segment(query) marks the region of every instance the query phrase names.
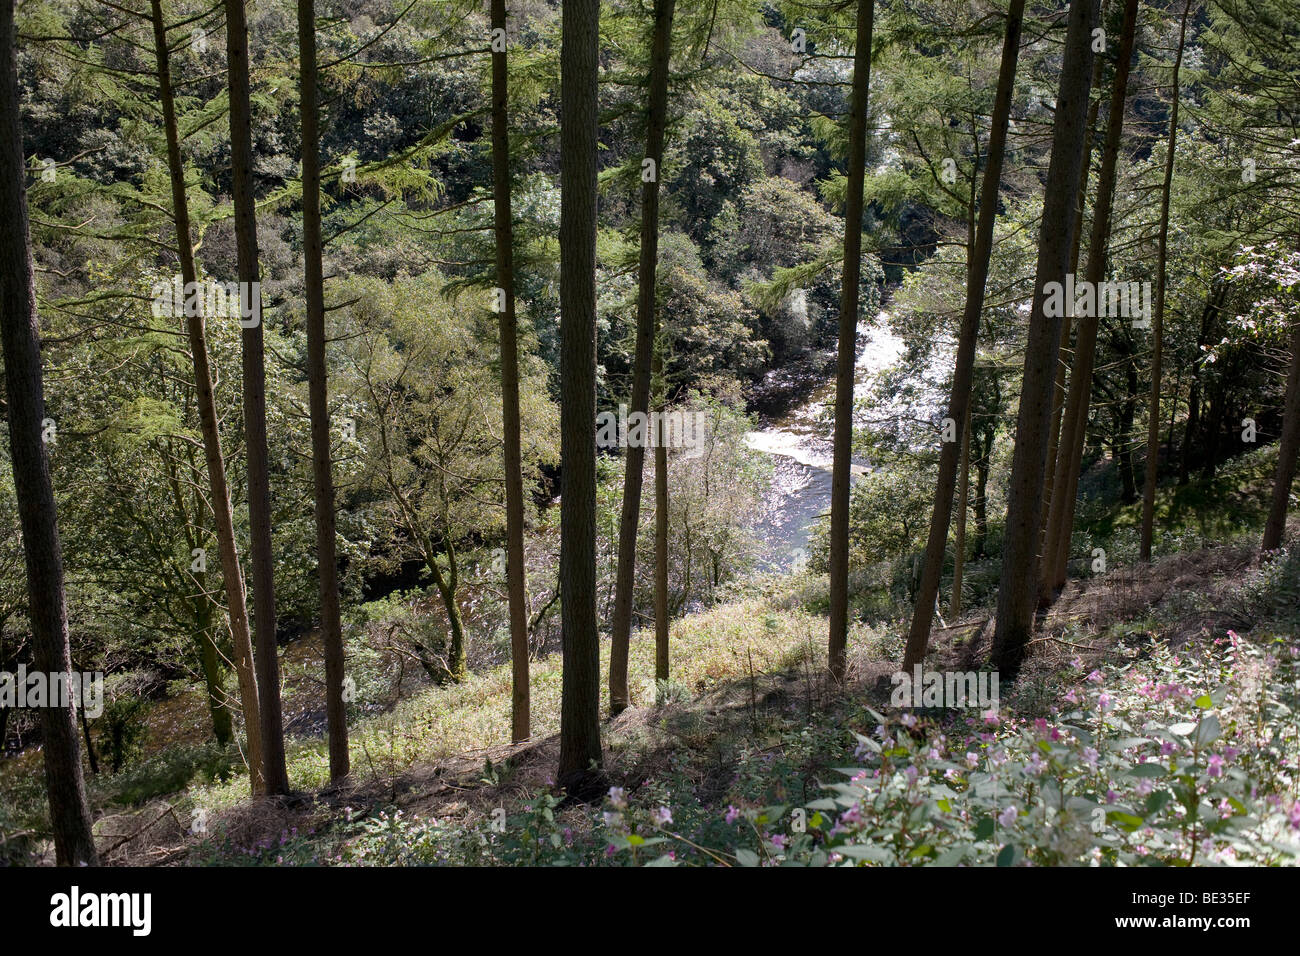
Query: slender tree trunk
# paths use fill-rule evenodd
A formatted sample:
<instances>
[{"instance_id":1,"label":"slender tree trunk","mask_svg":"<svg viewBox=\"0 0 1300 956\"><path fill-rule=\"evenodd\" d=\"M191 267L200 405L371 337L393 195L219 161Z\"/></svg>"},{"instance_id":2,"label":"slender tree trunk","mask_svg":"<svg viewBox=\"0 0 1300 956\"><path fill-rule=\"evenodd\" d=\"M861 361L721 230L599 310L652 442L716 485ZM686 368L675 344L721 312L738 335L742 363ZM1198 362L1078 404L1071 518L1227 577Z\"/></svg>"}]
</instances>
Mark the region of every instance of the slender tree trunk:
<instances>
[{"instance_id":1,"label":"slender tree trunk","mask_svg":"<svg viewBox=\"0 0 1300 956\"><path fill-rule=\"evenodd\" d=\"M254 193L250 95L250 60L244 0L225 0L233 201L239 280L254 314L242 322L242 383L245 438L247 448L249 513L253 592L253 616L266 793L276 795L288 793L280 699L269 480L269 455L267 442L264 341L260 296L252 291L260 276Z\"/></svg>"},{"instance_id":2,"label":"slender tree trunk","mask_svg":"<svg viewBox=\"0 0 1300 956\"><path fill-rule=\"evenodd\" d=\"M1300 319L1292 315L1291 355L1284 407L1283 429L1279 445L1278 462L1274 480L1272 498L1261 546L1263 551L1273 551L1280 547L1284 537L1286 517L1300 449Z\"/></svg>"},{"instance_id":3,"label":"slender tree trunk","mask_svg":"<svg viewBox=\"0 0 1300 956\"><path fill-rule=\"evenodd\" d=\"M838 681L845 677L848 616L849 515L856 349L861 271L861 241L864 197L866 135L873 26L874 0L858 0L853 83L850 103L845 214L844 258L841 283L836 385L830 538L830 610L828 654L830 675Z\"/></svg>"},{"instance_id":4,"label":"slender tree trunk","mask_svg":"<svg viewBox=\"0 0 1300 956\"><path fill-rule=\"evenodd\" d=\"M968 457L970 404L977 340L994 237L1001 174L1017 67L1024 5L1023 0L1013 0L1008 15L987 154L987 164L981 186L979 216L967 269L967 292L956 357L948 413L949 418L963 427L960 445ZM942 444L935 496L923 568L904 659L905 671L922 662L925 656L938 593L951 516L954 484L958 473L959 442ZM959 577L954 586L954 602L959 605ZM960 521L964 532L965 500L963 496Z\"/></svg>"},{"instance_id":5,"label":"slender tree trunk","mask_svg":"<svg viewBox=\"0 0 1300 956\"><path fill-rule=\"evenodd\" d=\"M215 630L216 626L213 601L207 591L206 572L194 574L200 592L194 599L196 638L215 741L224 748L233 738L232 716L226 703L224 687L224 672L215 640Z\"/></svg>"},{"instance_id":6,"label":"slender tree trunk","mask_svg":"<svg viewBox=\"0 0 1300 956\"><path fill-rule=\"evenodd\" d=\"M1205 440L1205 450L1201 476L1205 482L1213 479L1217 466L1219 449L1225 414L1224 407L1226 403L1225 386L1222 378L1211 383L1208 410L1204 420Z\"/></svg>"},{"instance_id":7,"label":"slender tree trunk","mask_svg":"<svg viewBox=\"0 0 1300 956\"><path fill-rule=\"evenodd\" d=\"M1143 489L1143 503L1140 544L1140 561L1151 561L1155 496L1158 472L1160 413L1160 396L1163 354L1163 325L1166 282L1167 246L1171 189L1178 130L1180 99L1179 78L1185 43L1187 25L1192 2L1187 0L1181 21L1179 41L1172 73L1172 100L1161 199L1156 276L1156 288L1152 328L1151 388L1149 400L1148 436Z\"/></svg>"},{"instance_id":8,"label":"slender tree trunk","mask_svg":"<svg viewBox=\"0 0 1300 956\"><path fill-rule=\"evenodd\" d=\"M3 347L12 473L20 518L35 669L52 681L58 673L72 676L62 558L47 450L43 437L45 416L39 325L30 238L15 45L14 3L0 4L0 55L5 63L0 82L0 343ZM50 701L40 711L46 788L57 863L62 866L98 864L85 788L73 706Z\"/></svg>"},{"instance_id":9,"label":"slender tree trunk","mask_svg":"<svg viewBox=\"0 0 1300 956\"><path fill-rule=\"evenodd\" d=\"M440 676L438 680L449 679L453 682L461 682L467 675L465 637L463 621L457 600L458 580L458 566L455 548L447 541L443 550L447 558L448 566L445 574L437 559L437 551L431 538L425 543L426 564L434 578L435 585L442 599L449 626L449 643L445 674Z\"/></svg>"},{"instance_id":10,"label":"slender tree trunk","mask_svg":"<svg viewBox=\"0 0 1300 956\"><path fill-rule=\"evenodd\" d=\"M210 602L205 598L201 598L205 605L205 620L201 622L197 637L206 692L215 741L221 746L227 745L233 738L232 718L225 701L223 671L214 638L214 627Z\"/></svg>"},{"instance_id":11,"label":"slender tree trunk","mask_svg":"<svg viewBox=\"0 0 1300 956\"><path fill-rule=\"evenodd\" d=\"M986 557L988 528L987 519L987 485L991 468L991 454L994 436L989 431L988 438L982 443L980 458L975 462L976 474L976 485L973 506L975 530L975 537L973 543L973 556L978 559Z\"/></svg>"},{"instance_id":12,"label":"slender tree trunk","mask_svg":"<svg viewBox=\"0 0 1300 956\"><path fill-rule=\"evenodd\" d=\"M187 308L186 326L195 379L196 399L225 592L247 742L251 790L256 795L264 792L259 696L255 673L244 582L234 530L233 514L216 408L200 295L193 309ZM191 227L170 72L166 28L159 0L151 3L160 96L163 111L178 252L182 281L189 287L198 280L190 231Z\"/></svg>"},{"instance_id":13,"label":"slender tree trunk","mask_svg":"<svg viewBox=\"0 0 1300 956\"><path fill-rule=\"evenodd\" d=\"M1054 490L1043 553L1043 578L1039 592L1049 596L1064 586L1088 413L1099 320L1100 304L1094 295L1094 305L1089 314L1079 317L1074 363L1054 479ZM1138 0L1125 0L1124 18L1098 184L1098 191L1090 235L1085 280L1095 290L1105 277L1109 234L1118 155L1122 137L1127 88L1137 24Z\"/></svg>"},{"instance_id":14,"label":"slender tree trunk","mask_svg":"<svg viewBox=\"0 0 1300 956\"><path fill-rule=\"evenodd\" d=\"M560 573L563 667L560 748L557 784L576 800L598 798L604 782L600 733L599 645L596 603L595 299L598 119L598 0L570 0L562 9L561 70L561 214L560 229L561 377L561 540Z\"/></svg>"},{"instance_id":15,"label":"slender tree trunk","mask_svg":"<svg viewBox=\"0 0 1300 956\"><path fill-rule=\"evenodd\" d=\"M1137 397L1139 382L1134 355L1129 351L1125 360L1125 396L1120 408L1120 415L1117 439L1118 461L1122 485L1122 502L1127 505L1135 502L1138 498L1133 455L1134 436L1133 430L1136 414Z\"/></svg>"},{"instance_id":16,"label":"slender tree trunk","mask_svg":"<svg viewBox=\"0 0 1300 956\"><path fill-rule=\"evenodd\" d=\"M494 190L494 227L501 364L504 472L506 509L506 571L511 637L512 681L512 742L522 742L531 736L528 628L524 543L524 512L517 330L513 261L513 230L508 118L508 77L505 38L507 12L504 0L491 0L491 28L501 39L500 47L492 53L492 139Z\"/></svg>"},{"instance_id":17,"label":"slender tree trunk","mask_svg":"<svg viewBox=\"0 0 1300 956\"><path fill-rule=\"evenodd\" d=\"M97 777L99 773L98 759L90 732L84 707L77 709L77 716L79 717L82 734L86 747L86 753L91 773ZM118 769L115 765L113 773Z\"/></svg>"},{"instance_id":18,"label":"slender tree trunk","mask_svg":"<svg viewBox=\"0 0 1300 956\"><path fill-rule=\"evenodd\" d=\"M970 448L971 440L971 412L968 406L966 420L962 441L961 462L958 474L957 509L954 548L954 564L952 590L950 605L950 617L956 618L962 611L962 590L966 545L966 531L969 491Z\"/></svg>"},{"instance_id":19,"label":"slender tree trunk","mask_svg":"<svg viewBox=\"0 0 1300 956\"><path fill-rule=\"evenodd\" d=\"M1173 398L1168 407L1169 414L1166 432L1164 453L1168 462L1172 462L1174 453L1174 433L1181 389L1181 379L1183 372L1182 366L1177 366L1174 387L1172 391Z\"/></svg>"},{"instance_id":20,"label":"slender tree trunk","mask_svg":"<svg viewBox=\"0 0 1300 956\"><path fill-rule=\"evenodd\" d=\"M332 474L330 421L328 400L320 198L320 145L314 0L298 0L302 158L305 316L308 357L308 378L321 629L325 657L328 742L331 781L340 781L349 774L348 732L344 686L345 655L342 636L336 543L335 495Z\"/></svg>"},{"instance_id":21,"label":"slender tree trunk","mask_svg":"<svg viewBox=\"0 0 1300 956\"><path fill-rule=\"evenodd\" d=\"M1192 377L1188 401L1189 411L1180 452L1180 463L1178 483L1181 487L1189 482L1192 458L1198 435L1201 429L1202 405L1202 382L1204 366L1204 350L1209 341L1216 315L1226 297L1227 289L1226 282L1213 282L1202 315L1200 330L1198 335L1196 356L1192 364Z\"/></svg>"},{"instance_id":22,"label":"slender tree trunk","mask_svg":"<svg viewBox=\"0 0 1300 956\"><path fill-rule=\"evenodd\" d=\"M1070 9L1055 117L1053 145L1046 184L1033 303L1029 323L1003 545L1003 560L993 647L993 664L1008 678L1018 673L1032 629L1037 598L1039 533L1052 400L1063 316L1046 314L1047 283L1063 283L1068 267L1083 152L1092 62L1091 34L1097 18L1098 0L1073 0Z\"/></svg>"},{"instance_id":23,"label":"slender tree trunk","mask_svg":"<svg viewBox=\"0 0 1300 956\"><path fill-rule=\"evenodd\" d=\"M1074 314L1073 303L1070 303L1063 324L1058 352L1048 452L1045 470L1045 484L1040 533L1040 554L1045 545L1050 511L1055 494L1055 472L1058 456L1062 422L1066 401L1066 377L1071 355L1071 336ZM1084 216L1094 139L1101 98L1093 98L1091 93L1101 85L1104 58L1099 56L1094 58L1089 94L1090 99L1072 237L1069 274L1077 274L1084 228ZM1050 602L1050 591L1044 574L1039 601L1044 604ZM1101 0L1100 21L1104 23L1109 0ZM1048 567L1048 562L1043 561L1043 568Z\"/></svg>"},{"instance_id":24,"label":"slender tree trunk","mask_svg":"<svg viewBox=\"0 0 1300 956\"><path fill-rule=\"evenodd\" d=\"M669 467L662 425L662 414L665 409L666 385L663 380L663 358L661 348L657 347L654 354L653 378L659 383L656 409L660 414L656 427L655 456L655 564L654 587L656 665L656 682L669 680L669 641L670 621L668 595Z\"/></svg>"},{"instance_id":25,"label":"slender tree trunk","mask_svg":"<svg viewBox=\"0 0 1300 956\"><path fill-rule=\"evenodd\" d=\"M648 409L651 372L651 356L654 346L659 204L659 173L662 161L667 112L670 49L675 0L655 0L653 41L648 103L648 127L645 156L652 164L647 173L643 166L642 207L636 337L630 414L643 413ZM609 680L611 715L617 715L631 703L627 675L635 575L636 545L645 461L645 448L628 443L618 547L615 599L613 607Z\"/></svg>"}]
</instances>

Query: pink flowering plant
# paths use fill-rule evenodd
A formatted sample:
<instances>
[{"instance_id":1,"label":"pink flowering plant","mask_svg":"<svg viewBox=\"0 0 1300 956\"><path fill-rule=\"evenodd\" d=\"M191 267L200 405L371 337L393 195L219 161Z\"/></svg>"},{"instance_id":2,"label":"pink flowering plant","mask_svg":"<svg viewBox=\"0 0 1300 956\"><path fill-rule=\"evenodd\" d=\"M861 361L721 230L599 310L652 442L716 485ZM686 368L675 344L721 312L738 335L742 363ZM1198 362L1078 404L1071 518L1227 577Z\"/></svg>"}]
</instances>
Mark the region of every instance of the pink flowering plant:
<instances>
[{"instance_id":1,"label":"pink flowering plant","mask_svg":"<svg viewBox=\"0 0 1300 956\"><path fill-rule=\"evenodd\" d=\"M1130 666L1090 671L1066 694L1067 707L1047 718L982 716L944 725L906 713L891 718L869 711L878 724L874 733L856 735L862 765L842 770L848 780L829 784L829 795L808 805L831 821L807 862L889 865L1091 865L1296 864L1300 849L1300 805L1297 801L1297 707L1300 701L1295 643L1278 639L1261 648L1230 633L1197 653L1178 653L1157 644L1140 671Z\"/></svg>"}]
</instances>

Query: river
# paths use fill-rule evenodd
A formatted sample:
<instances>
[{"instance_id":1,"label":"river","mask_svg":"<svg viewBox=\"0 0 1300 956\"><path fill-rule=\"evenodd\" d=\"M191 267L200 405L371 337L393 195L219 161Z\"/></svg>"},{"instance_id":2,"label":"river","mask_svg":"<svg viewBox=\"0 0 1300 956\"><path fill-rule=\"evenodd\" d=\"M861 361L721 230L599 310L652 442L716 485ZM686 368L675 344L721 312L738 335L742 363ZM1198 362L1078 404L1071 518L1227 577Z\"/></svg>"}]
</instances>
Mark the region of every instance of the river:
<instances>
[{"instance_id":1,"label":"river","mask_svg":"<svg viewBox=\"0 0 1300 956\"><path fill-rule=\"evenodd\" d=\"M773 484L754 527L761 541L760 568L773 571L787 571L805 560L810 531L817 518L829 511L832 479L834 375L821 382L797 407L779 415L759 429L746 434L747 445L772 457L774 467ZM896 363L904 351L904 341L890 329L888 312L881 312L872 320L859 324L855 379L855 397L862 398L873 378ZM854 459L853 472L856 476L870 471L870 462Z\"/></svg>"}]
</instances>

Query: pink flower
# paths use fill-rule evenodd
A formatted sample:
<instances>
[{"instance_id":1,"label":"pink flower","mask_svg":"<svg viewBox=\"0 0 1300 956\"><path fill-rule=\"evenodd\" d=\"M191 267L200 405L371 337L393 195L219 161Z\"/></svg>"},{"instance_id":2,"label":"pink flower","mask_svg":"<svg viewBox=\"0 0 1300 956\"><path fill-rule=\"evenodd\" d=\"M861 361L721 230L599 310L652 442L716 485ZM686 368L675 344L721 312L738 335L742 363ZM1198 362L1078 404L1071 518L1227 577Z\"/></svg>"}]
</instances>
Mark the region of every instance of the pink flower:
<instances>
[{"instance_id":1,"label":"pink flower","mask_svg":"<svg viewBox=\"0 0 1300 956\"><path fill-rule=\"evenodd\" d=\"M740 811L733 805L729 805L725 814L724 819L727 824L733 824L740 816Z\"/></svg>"}]
</instances>

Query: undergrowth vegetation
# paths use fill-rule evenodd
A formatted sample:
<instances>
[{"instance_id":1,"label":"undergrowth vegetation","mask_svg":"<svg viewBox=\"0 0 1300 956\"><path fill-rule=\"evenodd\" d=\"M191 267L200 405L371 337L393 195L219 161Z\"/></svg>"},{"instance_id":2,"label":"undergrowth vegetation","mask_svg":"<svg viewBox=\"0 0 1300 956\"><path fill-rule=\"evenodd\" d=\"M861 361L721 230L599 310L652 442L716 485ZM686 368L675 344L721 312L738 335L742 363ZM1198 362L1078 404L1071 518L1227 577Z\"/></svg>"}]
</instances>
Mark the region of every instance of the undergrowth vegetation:
<instances>
[{"instance_id":1,"label":"undergrowth vegetation","mask_svg":"<svg viewBox=\"0 0 1300 956\"><path fill-rule=\"evenodd\" d=\"M791 595L781 590L685 618L673 633L681 649L671 682L651 685L648 642L636 643L638 707L610 726L611 786L602 806L563 805L528 754L471 760L455 783L465 792L437 803L370 792L278 830L245 840L218 827L191 850L194 863L282 865L1124 865L1295 865L1300 859L1300 648L1294 636L1300 613L1300 555L1282 552L1275 559L1203 581L1205 601L1227 587L1250 631L1206 626L1187 632L1189 590L1170 589L1132 616L1100 585L1083 594L1092 611L1050 629L1031 666L995 709L892 708L875 664L896 641L883 629L857 634L853 687L836 690L823 683L819 617L779 608ZM448 753L505 717L508 681L485 676L478 684L419 696L386 717L382 736L409 744L372 753L376 775L400 774L433 750ZM559 671L542 670L542 720L554 726ZM216 813L239 800L238 788L207 787L193 796ZM357 745L369 750L380 726L369 722ZM299 755L298 780L309 776Z\"/></svg>"}]
</instances>

